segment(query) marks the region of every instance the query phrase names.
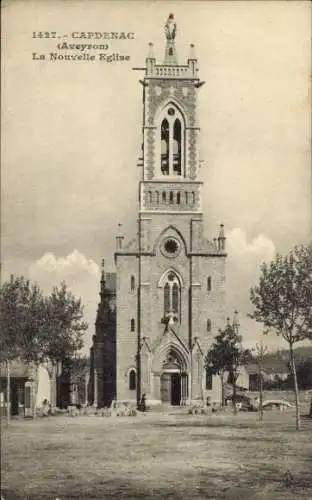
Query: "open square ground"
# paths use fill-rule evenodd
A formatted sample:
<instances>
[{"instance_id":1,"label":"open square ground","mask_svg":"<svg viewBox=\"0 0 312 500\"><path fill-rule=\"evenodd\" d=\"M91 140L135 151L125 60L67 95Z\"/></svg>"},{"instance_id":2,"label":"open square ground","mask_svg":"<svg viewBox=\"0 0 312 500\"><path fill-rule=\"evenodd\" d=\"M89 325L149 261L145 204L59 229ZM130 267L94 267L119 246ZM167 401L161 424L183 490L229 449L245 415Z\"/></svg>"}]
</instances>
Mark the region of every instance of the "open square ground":
<instances>
[{"instance_id":1,"label":"open square ground","mask_svg":"<svg viewBox=\"0 0 312 500\"><path fill-rule=\"evenodd\" d=\"M294 432L294 413L265 412L263 423L259 423L257 414L190 415L180 412L176 414L163 414L151 413L134 417L53 417L31 421L20 420L12 421L9 427L3 425L2 436L2 490L5 500L18 499L28 500L106 499L200 499L256 499L289 500L312 497L312 420L305 420L301 432Z\"/></svg>"}]
</instances>

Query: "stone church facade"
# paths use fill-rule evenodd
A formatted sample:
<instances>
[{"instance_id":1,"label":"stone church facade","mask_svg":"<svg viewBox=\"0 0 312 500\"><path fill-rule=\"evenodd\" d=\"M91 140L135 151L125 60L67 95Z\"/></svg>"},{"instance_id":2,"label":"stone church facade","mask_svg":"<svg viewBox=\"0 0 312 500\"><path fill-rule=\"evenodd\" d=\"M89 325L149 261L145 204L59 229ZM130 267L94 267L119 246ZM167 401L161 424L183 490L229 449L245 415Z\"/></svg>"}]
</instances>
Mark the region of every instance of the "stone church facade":
<instances>
[{"instance_id":1,"label":"stone church facade","mask_svg":"<svg viewBox=\"0 0 312 500\"><path fill-rule=\"evenodd\" d=\"M96 330L91 351L92 402L103 406L113 399L136 402L144 393L149 404L166 403L176 405L202 400L210 395L214 401L220 398L217 377L210 378L205 372L204 357L217 331L225 325L225 238L222 224L215 238L207 239L204 234L204 215L202 209L203 183L200 177L199 144L200 130L197 115L197 97L203 84L198 76L198 62L191 44L189 57L184 64L178 64L175 42L176 26L171 14L165 26L166 42L164 64L157 64L151 42L146 60L145 75L141 82L143 89L143 133L141 165L141 177L138 188L138 234L128 242L121 234L117 236L115 257L116 273L108 275L108 282L103 269L102 275L100 301L96 323Z\"/></svg>"}]
</instances>

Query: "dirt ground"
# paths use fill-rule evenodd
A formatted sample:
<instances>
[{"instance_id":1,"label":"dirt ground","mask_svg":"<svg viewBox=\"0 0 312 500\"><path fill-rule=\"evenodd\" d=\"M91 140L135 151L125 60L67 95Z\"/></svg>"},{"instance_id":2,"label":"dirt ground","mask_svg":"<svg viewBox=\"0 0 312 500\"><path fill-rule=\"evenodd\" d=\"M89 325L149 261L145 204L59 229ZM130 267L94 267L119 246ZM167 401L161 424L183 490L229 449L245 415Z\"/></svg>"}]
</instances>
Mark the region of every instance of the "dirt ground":
<instances>
[{"instance_id":1,"label":"dirt ground","mask_svg":"<svg viewBox=\"0 0 312 500\"><path fill-rule=\"evenodd\" d=\"M263 423L259 423L257 413L210 415L189 415L181 411L176 414L149 413L135 417L71 417L64 416L12 421L9 427L2 425L2 494L5 500L21 499L25 500L109 499L138 499L175 500L182 499L287 500L312 498L312 420L304 420L301 432L295 432L294 412L283 413L271 411L265 412Z\"/></svg>"}]
</instances>

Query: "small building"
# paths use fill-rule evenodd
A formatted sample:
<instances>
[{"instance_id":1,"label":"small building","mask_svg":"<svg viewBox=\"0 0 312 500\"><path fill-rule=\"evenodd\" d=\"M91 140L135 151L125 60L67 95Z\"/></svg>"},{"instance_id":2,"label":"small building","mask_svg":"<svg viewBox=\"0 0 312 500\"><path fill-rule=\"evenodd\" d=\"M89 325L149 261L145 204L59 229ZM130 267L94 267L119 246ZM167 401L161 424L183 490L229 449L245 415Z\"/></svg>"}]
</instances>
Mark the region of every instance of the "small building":
<instances>
[{"instance_id":1,"label":"small building","mask_svg":"<svg viewBox=\"0 0 312 500\"><path fill-rule=\"evenodd\" d=\"M12 360L10 363L10 400L11 416L23 416L25 412L25 406L27 406L29 397L26 387L31 387L33 396L35 399L35 406L39 407L44 399L50 400L50 381L48 373L45 367L41 365L37 368L29 364L27 364L19 360ZM8 380L7 367L6 363L0 363L0 396L1 416L6 415L7 401L7 384Z\"/></svg>"},{"instance_id":2,"label":"small building","mask_svg":"<svg viewBox=\"0 0 312 500\"><path fill-rule=\"evenodd\" d=\"M66 408L70 403L70 380L68 374L61 371L61 364L59 364L54 383L50 378L47 368L42 364L37 367L31 364L27 364L18 359L10 361L10 407L12 416L23 416L26 408L30 407L37 408L41 407L42 403L46 398L53 406L57 406L61 408ZM1 416L7 413L7 385L8 379L7 364L4 362L0 364L0 400ZM54 392L55 401L51 401Z\"/></svg>"},{"instance_id":3,"label":"small building","mask_svg":"<svg viewBox=\"0 0 312 500\"><path fill-rule=\"evenodd\" d=\"M288 367L287 363L280 361L273 361L267 364L264 364L263 368L264 378L265 381L285 381L288 377L290 373L289 367Z\"/></svg>"},{"instance_id":4,"label":"small building","mask_svg":"<svg viewBox=\"0 0 312 500\"><path fill-rule=\"evenodd\" d=\"M250 363L242 367L241 366L240 378L239 376L239 381L242 386L243 387L250 391L258 391L259 389L260 376L259 373L259 367L257 363Z\"/></svg>"},{"instance_id":5,"label":"small building","mask_svg":"<svg viewBox=\"0 0 312 500\"><path fill-rule=\"evenodd\" d=\"M259 365L256 363L249 363L239 368L240 370L236 385L244 390L255 391L259 390L260 383ZM264 364L261 370L262 376L262 382L264 386L273 382L285 381L289 375L289 369L286 363L276 362L272 361Z\"/></svg>"}]
</instances>

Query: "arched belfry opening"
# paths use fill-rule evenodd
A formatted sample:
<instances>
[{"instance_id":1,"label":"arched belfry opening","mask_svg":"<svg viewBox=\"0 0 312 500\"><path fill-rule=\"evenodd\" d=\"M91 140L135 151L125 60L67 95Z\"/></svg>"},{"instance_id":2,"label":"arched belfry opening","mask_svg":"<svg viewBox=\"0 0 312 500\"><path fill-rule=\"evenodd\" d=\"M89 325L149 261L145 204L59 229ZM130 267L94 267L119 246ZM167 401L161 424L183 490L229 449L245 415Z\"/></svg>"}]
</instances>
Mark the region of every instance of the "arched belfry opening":
<instances>
[{"instance_id":1,"label":"arched belfry opening","mask_svg":"<svg viewBox=\"0 0 312 500\"><path fill-rule=\"evenodd\" d=\"M168 121L165 117L161 124L161 171L163 175L169 175L169 125Z\"/></svg>"},{"instance_id":2,"label":"arched belfry opening","mask_svg":"<svg viewBox=\"0 0 312 500\"><path fill-rule=\"evenodd\" d=\"M182 168L181 159L181 133L182 129L180 120L178 118L174 121L173 132L173 172L178 175L181 175L181 166Z\"/></svg>"},{"instance_id":3,"label":"arched belfry opening","mask_svg":"<svg viewBox=\"0 0 312 500\"><path fill-rule=\"evenodd\" d=\"M185 139L185 121L182 113L175 103L169 102L161 111L159 119L160 156L159 160L160 164L160 171L162 175L169 176L176 176L185 177L185 167L184 163L185 159L184 149Z\"/></svg>"}]
</instances>

